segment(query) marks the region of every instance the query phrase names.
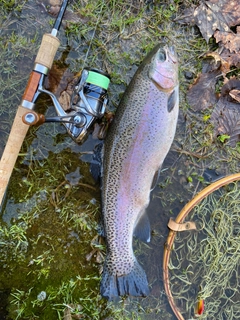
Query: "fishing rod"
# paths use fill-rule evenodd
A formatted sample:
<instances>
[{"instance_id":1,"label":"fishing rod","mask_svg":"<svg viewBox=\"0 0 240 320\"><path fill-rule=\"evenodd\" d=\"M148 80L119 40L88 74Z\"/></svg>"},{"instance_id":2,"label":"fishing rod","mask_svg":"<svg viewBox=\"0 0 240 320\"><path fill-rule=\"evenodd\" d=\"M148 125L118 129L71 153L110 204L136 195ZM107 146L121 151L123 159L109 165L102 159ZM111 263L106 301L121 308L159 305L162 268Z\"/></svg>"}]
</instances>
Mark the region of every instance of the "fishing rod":
<instances>
[{"instance_id":1,"label":"fishing rod","mask_svg":"<svg viewBox=\"0 0 240 320\"><path fill-rule=\"evenodd\" d=\"M39 50L36 57L33 69L30 75L28 83L23 95L21 103L18 108L0 163L0 208L2 203L14 166L24 139L30 126L43 124L45 122L61 122L66 128L68 133L75 142L79 143L83 143L87 137L95 121L103 117L108 103L108 96L107 91L110 80L108 74L96 69L84 68L77 84L74 89L72 96L69 110L65 111L54 94L44 88L44 81L48 73L52 66L55 55L59 47L60 43L57 35L69 0L63 0L62 5L50 34L44 34L42 40ZM42 92L49 95L56 110L57 116L48 118L41 114L37 113L34 109L37 99Z\"/></svg>"}]
</instances>

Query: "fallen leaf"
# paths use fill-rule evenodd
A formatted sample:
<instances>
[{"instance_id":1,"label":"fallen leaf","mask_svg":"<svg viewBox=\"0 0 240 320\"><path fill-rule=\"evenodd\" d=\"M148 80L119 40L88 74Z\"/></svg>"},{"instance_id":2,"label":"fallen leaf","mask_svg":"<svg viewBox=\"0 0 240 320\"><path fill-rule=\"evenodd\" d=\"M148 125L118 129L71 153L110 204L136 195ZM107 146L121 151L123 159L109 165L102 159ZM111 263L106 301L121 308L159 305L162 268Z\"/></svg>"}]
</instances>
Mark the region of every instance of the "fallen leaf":
<instances>
[{"instance_id":1,"label":"fallen leaf","mask_svg":"<svg viewBox=\"0 0 240 320\"><path fill-rule=\"evenodd\" d=\"M235 100L240 103L240 91L235 89L236 90L231 90L229 93L230 96Z\"/></svg>"},{"instance_id":2,"label":"fallen leaf","mask_svg":"<svg viewBox=\"0 0 240 320\"><path fill-rule=\"evenodd\" d=\"M69 83L73 78L73 74L69 71L68 66L67 66L63 64L60 65L57 63L55 61L45 81L45 86L48 90L52 92L58 97L59 97L62 91L66 90Z\"/></svg>"},{"instance_id":3,"label":"fallen leaf","mask_svg":"<svg viewBox=\"0 0 240 320\"><path fill-rule=\"evenodd\" d=\"M228 32L224 32L220 31L219 30L215 31L214 36L216 39L216 43L221 42L225 48L229 50L231 54L232 52L239 53L240 51L240 29L238 26L237 28L237 33L231 32L233 31Z\"/></svg>"},{"instance_id":4,"label":"fallen leaf","mask_svg":"<svg viewBox=\"0 0 240 320\"><path fill-rule=\"evenodd\" d=\"M63 92L62 91L58 100L60 104L64 111L66 111L70 109L71 107L71 97L70 92L64 91Z\"/></svg>"},{"instance_id":5,"label":"fallen leaf","mask_svg":"<svg viewBox=\"0 0 240 320\"><path fill-rule=\"evenodd\" d=\"M231 79L222 87L220 99L218 101L212 113L211 118L211 122L214 127L214 133L215 137L222 135L230 136L229 140L228 140L227 144L235 148L236 143L240 141L240 104L236 102L235 98L232 97L233 94L239 97L240 95L240 80L234 78Z\"/></svg>"},{"instance_id":6,"label":"fallen leaf","mask_svg":"<svg viewBox=\"0 0 240 320\"><path fill-rule=\"evenodd\" d=\"M218 52L207 52L201 57L203 58L202 63L202 72L205 73L211 72L216 70L220 68L222 63L222 60Z\"/></svg>"},{"instance_id":7,"label":"fallen leaf","mask_svg":"<svg viewBox=\"0 0 240 320\"><path fill-rule=\"evenodd\" d=\"M217 52L208 52L202 57L204 58L203 63L203 70L201 70L205 73L213 71L218 69L221 70L222 74L224 75L230 71L230 68L231 66L228 61L224 60L221 55Z\"/></svg>"},{"instance_id":8,"label":"fallen leaf","mask_svg":"<svg viewBox=\"0 0 240 320\"><path fill-rule=\"evenodd\" d=\"M222 97L226 97L228 98L231 103L232 101L232 100L229 96L229 92L231 92L233 90L240 90L240 80L234 77L233 77L225 84L224 85L221 90L221 95Z\"/></svg>"},{"instance_id":9,"label":"fallen leaf","mask_svg":"<svg viewBox=\"0 0 240 320\"><path fill-rule=\"evenodd\" d=\"M234 66L238 68L240 68L240 54L238 53L231 53L228 49L224 48L222 49L221 50L221 56L222 60L226 61L230 66Z\"/></svg>"},{"instance_id":10,"label":"fallen leaf","mask_svg":"<svg viewBox=\"0 0 240 320\"><path fill-rule=\"evenodd\" d=\"M232 27L240 24L240 0L234 0L230 1L228 0L211 0L207 1L203 1L198 7L192 9L188 9L182 18L176 20L181 23L196 24L199 28L202 35L207 42L208 42L216 30L224 32L230 32L230 27Z\"/></svg>"},{"instance_id":11,"label":"fallen leaf","mask_svg":"<svg viewBox=\"0 0 240 320\"><path fill-rule=\"evenodd\" d=\"M57 17L61 7L62 3L62 1L60 0L37 0L36 3L41 6L44 10L46 12L50 15L54 17ZM81 14L78 12L74 12L67 8L64 14L62 23L64 27L68 26L68 23L65 22L76 23L85 23L89 21L89 19L85 17Z\"/></svg>"},{"instance_id":12,"label":"fallen leaf","mask_svg":"<svg viewBox=\"0 0 240 320\"><path fill-rule=\"evenodd\" d=\"M196 7L197 6L193 5L190 7L185 9L182 16L180 16L173 20L181 24L184 24L195 25L194 10L195 12Z\"/></svg>"},{"instance_id":13,"label":"fallen leaf","mask_svg":"<svg viewBox=\"0 0 240 320\"><path fill-rule=\"evenodd\" d=\"M207 73L200 74L196 81L189 90L187 94L187 99L188 103L195 111L200 110L204 110L210 108L211 108L215 105L217 101L217 97L215 93L215 88L217 80L217 76L222 73L221 72L220 70L217 70Z\"/></svg>"},{"instance_id":14,"label":"fallen leaf","mask_svg":"<svg viewBox=\"0 0 240 320\"><path fill-rule=\"evenodd\" d=\"M194 13L195 21L196 24L199 28L202 35L204 39L208 42L211 37L216 29L227 31L229 30L229 28L225 21L219 18L217 5L214 11L215 4L214 6L209 2L205 2L201 3L199 7L197 7Z\"/></svg>"}]
</instances>

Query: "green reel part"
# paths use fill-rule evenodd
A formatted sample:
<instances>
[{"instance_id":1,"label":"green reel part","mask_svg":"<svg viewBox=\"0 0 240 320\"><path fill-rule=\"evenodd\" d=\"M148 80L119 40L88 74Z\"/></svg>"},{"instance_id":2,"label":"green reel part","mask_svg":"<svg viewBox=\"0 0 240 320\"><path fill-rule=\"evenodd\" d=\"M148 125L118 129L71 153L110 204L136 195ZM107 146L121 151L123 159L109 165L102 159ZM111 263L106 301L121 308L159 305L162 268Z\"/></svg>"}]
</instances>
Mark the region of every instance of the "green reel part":
<instances>
[{"instance_id":1,"label":"green reel part","mask_svg":"<svg viewBox=\"0 0 240 320\"><path fill-rule=\"evenodd\" d=\"M90 83L98 86L106 90L107 90L109 85L110 81L109 77L106 76L98 72L88 70L88 76L86 80L87 83Z\"/></svg>"}]
</instances>

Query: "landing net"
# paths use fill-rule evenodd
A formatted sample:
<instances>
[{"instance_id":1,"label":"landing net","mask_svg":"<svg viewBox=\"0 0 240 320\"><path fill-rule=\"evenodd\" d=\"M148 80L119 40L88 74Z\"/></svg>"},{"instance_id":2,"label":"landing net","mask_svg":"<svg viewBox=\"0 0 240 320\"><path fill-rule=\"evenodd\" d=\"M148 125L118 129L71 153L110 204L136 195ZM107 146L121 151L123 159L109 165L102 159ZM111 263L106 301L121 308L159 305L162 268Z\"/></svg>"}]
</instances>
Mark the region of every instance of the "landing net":
<instances>
[{"instance_id":1,"label":"landing net","mask_svg":"<svg viewBox=\"0 0 240 320\"><path fill-rule=\"evenodd\" d=\"M240 319L240 286L239 282L240 272L240 191L240 183L236 182L228 185L210 194L197 205L187 216L186 220L195 222L198 230L178 232L174 240L169 263L169 281L174 303L181 313L184 319L195 319L196 315L196 304L203 299L204 303L204 312L197 319L216 319L223 320Z\"/></svg>"}]
</instances>

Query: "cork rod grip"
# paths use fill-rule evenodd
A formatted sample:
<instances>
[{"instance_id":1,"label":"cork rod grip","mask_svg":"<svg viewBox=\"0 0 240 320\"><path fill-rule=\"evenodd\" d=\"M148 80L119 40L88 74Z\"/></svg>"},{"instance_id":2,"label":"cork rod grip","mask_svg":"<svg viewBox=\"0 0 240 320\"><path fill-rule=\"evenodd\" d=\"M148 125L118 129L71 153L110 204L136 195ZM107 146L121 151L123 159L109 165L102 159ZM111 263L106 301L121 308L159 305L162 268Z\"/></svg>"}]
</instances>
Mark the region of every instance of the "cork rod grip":
<instances>
[{"instance_id":1,"label":"cork rod grip","mask_svg":"<svg viewBox=\"0 0 240 320\"><path fill-rule=\"evenodd\" d=\"M37 56L35 60L35 63L41 64L49 69L51 69L56 52L60 44L60 42L58 38L53 36L50 34L44 34L39 50Z\"/></svg>"},{"instance_id":2,"label":"cork rod grip","mask_svg":"<svg viewBox=\"0 0 240 320\"><path fill-rule=\"evenodd\" d=\"M26 108L19 106L12 127L9 137L0 162L0 205L1 205L9 181L16 161L21 147L24 139L27 133L29 126L22 122L22 117L26 112Z\"/></svg>"}]
</instances>

